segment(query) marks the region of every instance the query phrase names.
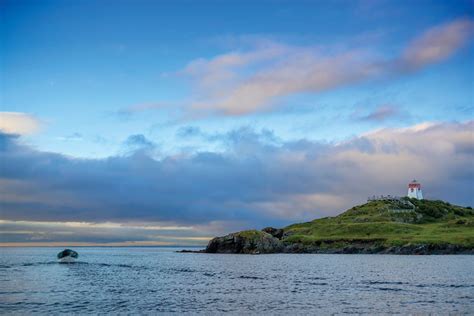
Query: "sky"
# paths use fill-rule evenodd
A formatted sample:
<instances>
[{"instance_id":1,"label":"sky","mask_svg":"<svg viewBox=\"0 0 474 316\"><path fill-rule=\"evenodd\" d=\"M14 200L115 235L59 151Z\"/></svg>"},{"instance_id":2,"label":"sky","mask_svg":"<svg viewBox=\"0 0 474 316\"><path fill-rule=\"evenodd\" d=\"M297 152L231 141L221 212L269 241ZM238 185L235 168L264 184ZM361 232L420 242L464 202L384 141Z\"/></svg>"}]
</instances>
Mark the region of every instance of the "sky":
<instances>
[{"instance_id":1,"label":"sky","mask_svg":"<svg viewBox=\"0 0 474 316\"><path fill-rule=\"evenodd\" d=\"M458 205L474 206L474 1L369 1L170 1L92 0L52 1L0 0L0 245L205 245L211 237L244 229L260 229L336 215L376 194L406 195L407 183L415 178L421 182L425 198L445 200Z\"/></svg>"}]
</instances>

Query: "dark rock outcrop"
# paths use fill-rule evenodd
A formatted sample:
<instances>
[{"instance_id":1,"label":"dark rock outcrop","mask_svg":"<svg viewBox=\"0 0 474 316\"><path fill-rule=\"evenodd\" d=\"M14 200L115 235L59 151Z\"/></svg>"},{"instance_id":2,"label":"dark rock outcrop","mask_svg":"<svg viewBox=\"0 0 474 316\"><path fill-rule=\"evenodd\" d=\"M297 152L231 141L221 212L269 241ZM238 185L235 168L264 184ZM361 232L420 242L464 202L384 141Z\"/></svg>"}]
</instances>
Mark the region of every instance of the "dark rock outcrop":
<instances>
[{"instance_id":1,"label":"dark rock outcrop","mask_svg":"<svg viewBox=\"0 0 474 316\"><path fill-rule=\"evenodd\" d=\"M355 241L341 245L331 244L329 241L321 243L304 244L300 243L290 243L284 242L266 232L252 231L245 231L243 232L234 233L221 237L216 237L212 239L204 250L196 251L183 251L181 252L208 253L247 254L291 253L333 254L384 254L407 255L423 255L446 254L474 254L474 250L472 248L449 244L413 244L389 247L382 245L378 240L366 241Z\"/></svg>"},{"instance_id":2,"label":"dark rock outcrop","mask_svg":"<svg viewBox=\"0 0 474 316\"><path fill-rule=\"evenodd\" d=\"M386 248L379 252L380 253L392 254L411 255L431 255L454 254L474 254L474 249L466 247L460 245L446 244L414 244L408 245L394 247L390 247Z\"/></svg>"},{"instance_id":3,"label":"dark rock outcrop","mask_svg":"<svg viewBox=\"0 0 474 316\"><path fill-rule=\"evenodd\" d=\"M284 231L283 229L279 229L271 227L267 227L263 229L262 230L262 231L267 233L278 239L281 239L283 236Z\"/></svg>"},{"instance_id":4,"label":"dark rock outcrop","mask_svg":"<svg viewBox=\"0 0 474 316\"><path fill-rule=\"evenodd\" d=\"M406 255L434 255L457 254L474 254L474 249L458 245L446 244L412 244L400 246L393 246L391 247L385 246L377 242L369 243L351 242L353 243L342 246L321 245L313 244L306 245L299 243L285 243L282 253L309 253L332 254L383 254Z\"/></svg>"},{"instance_id":5,"label":"dark rock outcrop","mask_svg":"<svg viewBox=\"0 0 474 316\"><path fill-rule=\"evenodd\" d=\"M283 245L281 241L270 234L262 231L250 230L252 231L245 231L231 234L221 237L216 237L211 240L205 250L206 253L222 253L245 254L273 253L282 252L283 248Z\"/></svg>"}]
</instances>

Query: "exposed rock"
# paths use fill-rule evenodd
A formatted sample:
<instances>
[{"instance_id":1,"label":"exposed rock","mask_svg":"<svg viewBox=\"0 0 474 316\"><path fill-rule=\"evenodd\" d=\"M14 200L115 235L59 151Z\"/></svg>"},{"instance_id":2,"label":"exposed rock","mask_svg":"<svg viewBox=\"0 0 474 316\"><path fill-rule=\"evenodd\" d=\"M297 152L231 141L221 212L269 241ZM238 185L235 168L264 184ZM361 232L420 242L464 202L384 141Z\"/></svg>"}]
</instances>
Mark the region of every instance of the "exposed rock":
<instances>
[{"instance_id":1,"label":"exposed rock","mask_svg":"<svg viewBox=\"0 0 474 316\"><path fill-rule=\"evenodd\" d=\"M319 244L321 245L312 244L308 245L297 243L292 243L286 244L281 252L288 253L313 253L336 254L384 254L407 255L431 255L454 254L474 254L474 249L458 245L448 244L411 244L407 245L390 247L384 246L377 242L371 243L363 243L353 242L344 246L328 245Z\"/></svg>"},{"instance_id":2,"label":"exposed rock","mask_svg":"<svg viewBox=\"0 0 474 316\"><path fill-rule=\"evenodd\" d=\"M470 235L474 222L474 213L470 207L455 206L442 201L405 199L406 202L394 203L390 201L371 201L365 204L353 207L345 212L335 217L328 217L314 220L310 222L295 224L280 229L268 226L260 231L252 230L239 232L212 239L203 253L217 253L253 254L262 253L310 253L379 254L474 254L474 244ZM419 238L426 235L430 238L424 239Z\"/></svg>"},{"instance_id":3,"label":"exposed rock","mask_svg":"<svg viewBox=\"0 0 474 316\"><path fill-rule=\"evenodd\" d=\"M420 255L426 255L449 254L474 254L474 249L468 247L464 247L459 245L447 244L411 244L409 245L400 246L394 247L390 247L383 250L379 253L397 254L406 255L413 255L411 254Z\"/></svg>"},{"instance_id":4,"label":"exposed rock","mask_svg":"<svg viewBox=\"0 0 474 316\"><path fill-rule=\"evenodd\" d=\"M211 240L205 250L206 253L223 253L246 254L272 253L281 252L283 248L282 242L268 233L254 230L245 231L234 233L221 237L216 237Z\"/></svg>"},{"instance_id":5,"label":"exposed rock","mask_svg":"<svg viewBox=\"0 0 474 316\"><path fill-rule=\"evenodd\" d=\"M413 244L398 246L387 247L377 243L359 243L355 242L341 246L332 245L329 243L324 244L318 243L313 244L291 243L286 243L281 241L267 233L250 237L240 235L247 232L240 232L212 239L205 250L182 250L177 252L188 253L217 253L240 254L260 254L277 253L340 254L383 254L406 255L432 255L455 254L474 254L474 249L458 245L446 244Z\"/></svg>"},{"instance_id":6,"label":"exposed rock","mask_svg":"<svg viewBox=\"0 0 474 316\"><path fill-rule=\"evenodd\" d=\"M179 250L175 252L182 253L204 253L205 251L205 249L196 250L182 249L184 250Z\"/></svg>"},{"instance_id":7,"label":"exposed rock","mask_svg":"<svg viewBox=\"0 0 474 316\"><path fill-rule=\"evenodd\" d=\"M281 239L283 236L284 231L283 229L279 229L271 227L267 227L263 229L262 230L262 231L267 233L278 239Z\"/></svg>"}]
</instances>

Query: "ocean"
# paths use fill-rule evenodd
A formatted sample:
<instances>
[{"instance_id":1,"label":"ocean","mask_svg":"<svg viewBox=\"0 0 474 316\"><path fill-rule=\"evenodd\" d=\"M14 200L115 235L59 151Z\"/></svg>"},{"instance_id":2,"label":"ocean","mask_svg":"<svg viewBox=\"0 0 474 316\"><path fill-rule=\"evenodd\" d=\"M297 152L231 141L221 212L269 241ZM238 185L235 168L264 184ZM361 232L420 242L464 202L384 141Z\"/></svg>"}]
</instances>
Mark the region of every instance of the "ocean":
<instances>
[{"instance_id":1,"label":"ocean","mask_svg":"<svg viewBox=\"0 0 474 316\"><path fill-rule=\"evenodd\" d=\"M227 312L235 314L269 314L284 315L288 314L391 313L434 313L438 314L455 313L474 313L474 256L329 255L317 254L227 255L222 254L176 253L180 248L158 247L74 247L79 254L79 262L72 264L57 264L55 255L64 248L26 248L0 248L0 314L54 314L61 313L94 314L100 313L149 314L161 313L216 314Z\"/></svg>"}]
</instances>

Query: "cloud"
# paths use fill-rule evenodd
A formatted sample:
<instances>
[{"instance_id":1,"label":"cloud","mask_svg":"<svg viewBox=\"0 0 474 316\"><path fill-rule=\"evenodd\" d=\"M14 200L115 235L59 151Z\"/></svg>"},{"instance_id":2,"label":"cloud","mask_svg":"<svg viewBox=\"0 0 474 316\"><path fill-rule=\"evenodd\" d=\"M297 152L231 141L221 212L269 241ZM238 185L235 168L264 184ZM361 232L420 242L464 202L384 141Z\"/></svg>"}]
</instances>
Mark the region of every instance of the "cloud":
<instances>
[{"instance_id":1,"label":"cloud","mask_svg":"<svg viewBox=\"0 0 474 316\"><path fill-rule=\"evenodd\" d=\"M446 60L454 54L471 39L474 22L469 19L462 18L432 28L417 36L402 49L400 53L393 56L383 56L376 48L358 47L348 47L344 48L323 46L292 46L261 39L253 49L242 51L236 50L207 59L200 58L190 62L180 73L193 79L195 84L195 94L192 100L173 107L185 112L187 118L195 119L203 116L216 114L233 116L242 115L271 110L281 105L285 98L292 95L304 93L318 93L368 81L391 78L409 73ZM163 108L164 104L160 103L157 107L153 105L141 108L135 107L134 111L148 110L154 108Z\"/></svg>"},{"instance_id":2,"label":"cloud","mask_svg":"<svg viewBox=\"0 0 474 316\"><path fill-rule=\"evenodd\" d=\"M146 138L144 135L140 134L133 134L135 135L131 135L126 139L125 143L127 146L136 147L154 147L154 143Z\"/></svg>"},{"instance_id":3,"label":"cloud","mask_svg":"<svg viewBox=\"0 0 474 316\"><path fill-rule=\"evenodd\" d=\"M416 69L435 63L442 61L448 58L463 46L471 37L474 29L474 21L467 19L460 19L449 23L434 27L423 34L411 42L406 48L401 58L404 66L412 69Z\"/></svg>"},{"instance_id":4,"label":"cloud","mask_svg":"<svg viewBox=\"0 0 474 316\"><path fill-rule=\"evenodd\" d=\"M172 103L144 103L142 104L136 104L128 107L119 111L119 114L123 115L127 115L135 112L139 112L158 109L167 108L171 106L172 106L176 105Z\"/></svg>"},{"instance_id":5,"label":"cloud","mask_svg":"<svg viewBox=\"0 0 474 316\"><path fill-rule=\"evenodd\" d=\"M6 133L23 135L28 134L32 134L38 131L41 126L41 122L35 117L31 115L26 113L16 112L0 112L0 131Z\"/></svg>"},{"instance_id":6,"label":"cloud","mask_svg":"<svg viewBox=\"0 0 474 316\"><path fill-rule=\"evenodd\" d=\"M385 104L387 105L381 105L376 108L371 112L365 115L357 117L357 114L356 116L358 119L368 121L375 121L379 122L384 121L391 118L397 117L400 113L398 109L392 105Z\"/></svg>"},{"instance_id":7,"label":"cloud","mask_svg":"<svg viewBox=\"0 0 474 316\"><path fill-rule=\"evenodd\" d=\"M38 151L20 143L18 136L0 134L0 172L1 218L8 221L29 221L107 223L121 223L126 226L138 226L130 223L147 223L152 226L193 226L193 233L188 236L210 235L242 228L258 228L269 225L281 226L294 222L335 214L365 201L366 197L376 194L404 195L408 180L415 178L421 181L427 198L444 200L464 205L474 205L472 190L474 186L474 142L472 134L474 121L462 123L425 123L401 129L381 129L338 143L322 143L305 140L286 142L280 140L269 131L255 131L247 127L220 135L220 142L227 138L225 150L218 152L197 152L155 158L145 151L101 159L75 159L58 154ZM116 228L124 234L118 239L119 232L107 236L106 241L149 240L144 238L146 229L140 229L139 235L127 237L127 230ZM147 144L146 138L134 135L129 139L131 143ZM88 237L88 241L98 238L96 233L83 231ZM170 235L183 237L182 232L175 231ZM154 235L163 235L162 229ZM73 239L79 242L81 234ZM17 230L30 230L20 226ZM216 222L225 224L213 226Z\"/></svg>"},{"instance_id":8,"label":"cloud","mask_svg":"<svg viewBox=\"0 0 474 316\"><path fill-rule=\"evenodd\" d=\"M445 60L453 54L468 40L473 28L473 21L463 19L432 28L413 41L405 50L402 56L398 56L391 60L382 59L365 51L355 49L340 53L323 53L314 48L296 47L279 51L280 55L272 55L279 57L274 62L239 82L226 91L219 87L220 92L211 96L211 101L201 102L193 105L193 109L213 109L228 115L239 115L267 109L278 104L279 98L299 93L311 92L315 93L365 81L389 76L398 75L407 70L415 70Z\"/></svg>"},{"instance_id":9,"label":"cloud","mask_svg":"<svg viewBox=\"0 0 474 316\"><path fill-rule=\"evenodd\" d=\"M194 227L188 226L164 225L161 223L134 223L128 224L108 222L102 223L78 222L58 222L18 221L0 220L0 241L8 240L9 244L25 243L42 244L61 243L62 245L81 244L134 245L174 245L179 244L196 245L204 245L212 236L205 236L202 231L197 231Z\"/></svg>"},{"instance_id":10,"label":"cloud","mask_svg":"<svg viewBox=\"0 0 474 316\"><path fill-rule=\"evenodd\" d=\"M261 62L267 62L272 59L279 58L289 52L290 47L264 39L260 39L256 44L255 50L245 52L235 51L219 55L209 60L201 58L191 61L180 73L187 76L198 77L201 88L212 88L217 84L221 85L225 81L228 85L233 79L237 79L238 75L236 68L241 68Z\"/></svg>"},{"instance_id":11,"label":"cloud","mask_svg":"<svg viewBox=\"0 0 474 316\"><path fill-rule=\"evenodd\" d=\"M276 63L270 68L265 68L240 82L226 91L219 88L219 93L212 96L210 101L198 102L192 105L192 110L214 110L227 115L240 115L267 109L276 105L279 98L297 93L310 92L319 92L335 88L339 86L356 82L381 75L383 70L379 65L366 63L364 54L360 52L345 53L334 56L322 56L311 52L305 49L294 51L285 58L284 62Z\"/></svg>"},{"instance_id":12,"label":"cloud","mask_svg":"<svg viewBox=\"0 0 474 316\"><path fill-rule=\"evenodd\" d=\"M183 126L178 129L176 133L176 136L182 138L191 138L201 136L203 135L203 133L199 127L193 126Z\"/></svg>"},{"instance_id":13,"label":"cloud","mask_svg":"<svg viewBox=\"0 0 474 316\"><path fill-rule=\"evenodd\" d=\"M157 145L152 141L148 139L142 134L133 134L135 135L130 135L123 143L127 152L132 154L136 154L138 152L143 152L147 154L152 154L153 152L157 147Z\"/></svg>"},{"instance_id":14,"label":"cloud","mask_svg":"<svg viewBox=\"0 0 474 316\"><path fill-rule=\"evenodd\" d=\"M67 142L74 141L74 142L79 141L83 141L84 139L82 134L80 133L75 132L75 133L65 136L56 138L59 140Z\"/></svg>"}]
</instances>

